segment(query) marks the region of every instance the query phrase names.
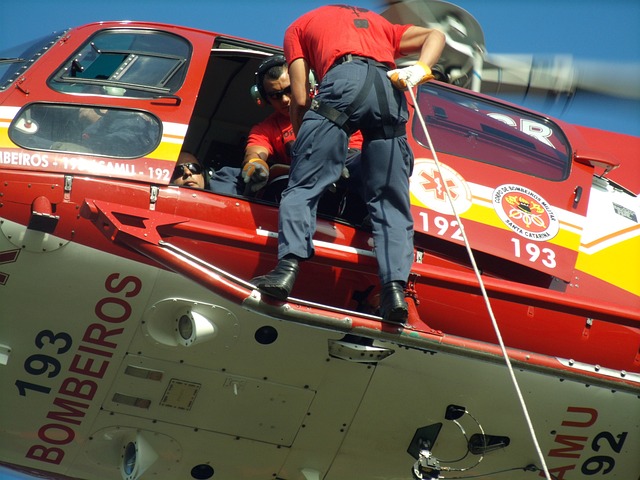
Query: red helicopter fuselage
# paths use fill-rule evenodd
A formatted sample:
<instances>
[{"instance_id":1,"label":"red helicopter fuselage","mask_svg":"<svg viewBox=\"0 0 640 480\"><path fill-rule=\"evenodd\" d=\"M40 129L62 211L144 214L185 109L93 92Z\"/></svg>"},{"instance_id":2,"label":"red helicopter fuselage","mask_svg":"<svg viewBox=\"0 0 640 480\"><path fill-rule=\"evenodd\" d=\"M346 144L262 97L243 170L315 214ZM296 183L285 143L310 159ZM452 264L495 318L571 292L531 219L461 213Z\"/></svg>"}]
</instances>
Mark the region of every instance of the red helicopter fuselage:
<instances>
[{"instance_id":1,"label":"red helicopter fuselage","mask_svg":"<svg viewBox=\"0 0 640 480\"><path fill-rule=\"evenodd\" d=\"M638 414L637 396L640 391L640 211L639 138L571 125L471 91L434 81L421 86L410 103L410 140L416 160L410 186L415 225L415 261L409 283L410 319L406 329L383 323L378 315L377 266L364 205L340 183L323 198L315 237L316 255L304 264L290 301L283 303L258 295L246 281L276 264L279 193L287 176L277 178L258 196L228 196L169 184L180 150L194 152L209 171L240 163L249 128L270 112L255 106L249 94L258 63L276 47L214 33L164 24L115 22L85 25L36 42L0 75L0 306L5 362L8 412L28 407L34 419L22 424L6 423L17 436L3 435L0 462L74 478L138 478L144 471L117 470L121 450L102 456L114 438L125 443L124 429L112 427L100 412L117 411L118 422L136 433L154 431L147 418L259 443L248 448L258 459L255 475L290 473L310 463L304 455L273 458L265 445L282 445L292 451L302 437L294 425L274 432L255 423L245 426L183 418L208 378L233 391L249 387L246 378L278 383L273 398L287 398L294 416L312 411L304 384L319 392L326 374L315 349L346 335L355 352L389 343L408 352L401 369L419 370L411 352L440 352L470 364L442 366L459 373L478 367L479 375L490 375L502 359L497 333L473 267L475 262L509 356L527 374L544 376L556 389L559 378L606 392L580 403L580 394L571 392L568 405L558 399L552 430L577 426L596 446L599 432L618 437L615 472L621 479L639 466L637 457L623 454L639 442L619 433L625 421L609 411L611 427L593 426L615 390L620 406ZM261 367L238 354L207 353L206 338L180 331L180 317L194 318L193 312L208 318L222 351L251 340L266 349L276 329L287 348L289 371L267 354ZM545 446L559 478L571 479L570 470L594 471L594 461L573 451L570 464L550 438ZM183 445L151 466L174 461L165 478L179 478L185 465L206 465L214 460L186 454L187 445ZM327 478L356 478L340 461L328 472L335 448L318 462ZM153 448L168 452L179 435L168 428L154 433ZM87 109L114 120L102 129L85 129L81 118ZM265 401L254 392L252 402L221 411L232 417ZM297 363L306 361L323 373L307 383ZM248 472L231 468L221 478L252 478ZM142 378L151 385L138 394L131 379ZM286 407L274 407L274 419L285 419ZM323 431L321 436L341 444L345 438ZM314 401L320 412L330 408L319 395ZM184 374L160 375L184 363ZM225 438L218 445L222 451L234 451ZM305 347L304 334L321 336ZM398 461L385 459L388 476ZM465 385L459 391L473 392L478 385ZM152 384L154 374L170 383ZM441 404L460 403L453 394ZM161 413L150 413L156 397ZM461 227L475 259L471 262ZM124 123L127 136L113 131ZM191 471L192 478L209 478Z\"/></svg>"}]
</instances>

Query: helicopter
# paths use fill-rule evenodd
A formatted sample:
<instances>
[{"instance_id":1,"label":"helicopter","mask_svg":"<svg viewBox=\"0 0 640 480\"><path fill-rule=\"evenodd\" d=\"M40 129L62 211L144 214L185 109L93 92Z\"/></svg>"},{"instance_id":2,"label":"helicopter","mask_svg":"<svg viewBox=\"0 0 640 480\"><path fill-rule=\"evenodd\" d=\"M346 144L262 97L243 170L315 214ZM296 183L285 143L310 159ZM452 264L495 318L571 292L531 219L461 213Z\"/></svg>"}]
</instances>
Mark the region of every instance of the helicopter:
<instances>
[{"instance_id":1,"label":"helicopter","mask_svg":"<svg viewBox=\"0 0 640 480\"><path fill-rule=\"evenodd\" d=\"M314 480L423 478L634 478L640 471L640 328L639 137L574 125L482 93L493 80L479 82L473 72L498 68L482 54L482 31L471 15L444 2L429 2L439 25L450 29L439 78L407 92L411 115L408 132L415 159L411 183L415 257L406 295L411 315L405 327L384 323L378 314L380 289L370 227L354 193L337 182L320 203L314 258L306 262L290 298L281 302L259 293L248 280L276 264L279 199L287 175L275 176L260 195L228 195L170 184L180 151L191 151L212 172L241 161L249 128L269 114L249 95L259 63L282 50L276 46L204 30L151 22L98 22L50 34L6 55L0 64L0 360L2 391L0 466L50 479L245 479ZM391 5L384 15L398 22L415 1ZM81 116L94 113L104 126L89 132L81 128ZM126 125L126 137L111 136L116 125ZM464 31L470 50L455 33Z\"/></svg>"}]
</instances>

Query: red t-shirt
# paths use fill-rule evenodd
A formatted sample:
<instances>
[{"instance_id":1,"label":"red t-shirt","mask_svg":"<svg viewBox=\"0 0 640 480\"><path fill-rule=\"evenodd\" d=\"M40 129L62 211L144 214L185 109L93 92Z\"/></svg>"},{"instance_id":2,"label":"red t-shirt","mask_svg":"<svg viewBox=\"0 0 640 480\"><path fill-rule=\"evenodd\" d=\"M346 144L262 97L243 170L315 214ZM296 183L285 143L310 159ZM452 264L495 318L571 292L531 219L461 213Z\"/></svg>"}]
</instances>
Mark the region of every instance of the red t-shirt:
<instances>
[{"instance_id":1,"label":"red t-shirt","mask_svg":"<svg viewBox=\"0 0 640 480\"><path fill-rule=\"evenodd\" d=\"M261 122L253 126L249 134L247 142L247 146L258 146L266 148L269 152L268 163L271 165L279 163L288 165L291 163L290 152L292 144L295 140L295 136L291 122L289 117L276 112L274 112Z\"/></svg>"},{"instance_id":2,"label":"red t-shirt","mask_svg":"<svg viewBox=\"0 0 640 480\"><path fill-rule=\"evenodd\" d=\"M255 125L250 131L247 142L247 146L260 146L266 148L269 153L268 163L271 165L276 164L291 164L290 151L295 138L290 118L277 112L274 112L261 122ZM349 148L361 149L363 141L362 133L359 130L350 137L349 144Z\"/></svg>"},{"instance_id":3,"label":"red t-shirt","mask_svg":"<svg viewBox=\"0 0 640 480\"><path fill-rule=\"evenodd\" d=\"M390 67L395 69L395 59L400 57L400 41L402 36L411 25L399 25L391 23L377 13L362 8L339 5L330 5L318 8L303 15L293 22L286 30L284 40L284 53L289 64L299 58L305 58L315 73L318 80L322 79L337 59L347 54L369 57Z\"/></svg>"}]
</instances>

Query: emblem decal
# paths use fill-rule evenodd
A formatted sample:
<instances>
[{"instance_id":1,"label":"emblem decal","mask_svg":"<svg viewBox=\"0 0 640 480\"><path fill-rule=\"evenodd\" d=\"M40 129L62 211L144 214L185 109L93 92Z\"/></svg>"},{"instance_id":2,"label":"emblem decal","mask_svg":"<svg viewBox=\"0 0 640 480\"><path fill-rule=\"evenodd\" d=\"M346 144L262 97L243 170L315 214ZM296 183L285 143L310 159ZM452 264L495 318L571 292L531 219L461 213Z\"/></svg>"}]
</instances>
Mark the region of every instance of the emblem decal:
<instances>
[{"instance_id":1,"label":"emblem decal","mask_svg":"<svg viewBox=\"0 0 640 480\"><path fill-rule=\"evenodd\" d=\"M446 195L447 188L458 215L465 212L472 206L472 198L470 189L467 183L459 173L450 167L440 162L440 172L434 160L428 159L416 159L410 182L410 192L426 207L440 213L452 215L453 213L450 203Z\"/></svg>"},{"instance_id":2,"label":"emblem decal","mask_svg":"<svg viewBox=\"0 0 640 480\"><path fill-rule=\"evenodd\" d=\"M503 222L518 235L534 241L547 241L556 236L559 230L559 223L549 203L535 192L523 186L512 184L505 184L496 188L493 193L493 203L495 211Z\"/></svg>"}]
</instances>

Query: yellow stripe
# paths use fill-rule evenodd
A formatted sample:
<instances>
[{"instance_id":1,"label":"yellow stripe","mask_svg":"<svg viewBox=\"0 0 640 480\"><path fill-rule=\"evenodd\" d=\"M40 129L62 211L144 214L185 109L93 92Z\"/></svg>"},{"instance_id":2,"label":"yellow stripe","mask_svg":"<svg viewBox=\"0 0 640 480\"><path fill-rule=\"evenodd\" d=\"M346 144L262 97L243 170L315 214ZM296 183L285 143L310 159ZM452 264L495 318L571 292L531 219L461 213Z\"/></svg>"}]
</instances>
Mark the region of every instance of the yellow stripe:
<instances>
[{"instance_id":1,"label":"yellow stripe","mask_svg":"<svg viewBox=\"0 0 640 480\"><path fill-rule=\"evenodd\" d=\"M182 145L176 143L163 141L156 149L146 156L146 158L151 158L159 160L165 160L175 162L180 152Z\"/></svg>"},{"instance_id":2,"label":"yellow stripe","mask_svg":"<svg viewBox=\"0 0 640 480\"><path fill-rule=\"evenodd\" d=\"M591 254L580 251L576 265L577 269L599 278L606 282L614 285L635 295L640 296L640 236L636 236L615 244Z\"/></svg>"},{"instance_id":3,"label":"yellow stripe","mask_svg":"<svg viewBox=\"0 0 640 480\"><path fill-rule=\"evenodd\" d=\"M518 235L506 226L495 212L493 208L486 206L486 201L481 205L475 202L478 198L474 196L474 202L467 212L459 216L463 221L467 220L476 222L508 232L512 232L514 235ZM580 238L579 227L564 222L560 222L560 228L557 235L552 239L547 242L574 251L578 251L580 244ZM412 204L424 207L412 194ZM431 210L435 214L439 213ZM473 242L472 237L469 241ZM571 228L563 228L568 226Z\"/></svg>"},{"instance_id":4,"label":"yellow stripe","mask_svg":"<svg viewBox=\"0 0 640 480\"><path fill-rule=\"evenodd\" d=\"M0 147L3 148L16 148L15 144L9 140L8 133L8 129L6 128L0 128Z\"/></svg>"},{"instance_id":5,"label":"yellow stripe","mask_svg":"<svg viewBox=\"0 0 640 480\"><path fill-rule=\"evenodd\" d=\"M589 243L583 245L583 249L591 249L598 248L599 245L615 238L623 236L627 234L640 234L640 225L635 225L624 229L613 232Z\"/></svg>"}]
</instances>

